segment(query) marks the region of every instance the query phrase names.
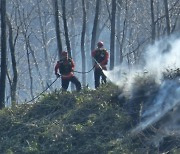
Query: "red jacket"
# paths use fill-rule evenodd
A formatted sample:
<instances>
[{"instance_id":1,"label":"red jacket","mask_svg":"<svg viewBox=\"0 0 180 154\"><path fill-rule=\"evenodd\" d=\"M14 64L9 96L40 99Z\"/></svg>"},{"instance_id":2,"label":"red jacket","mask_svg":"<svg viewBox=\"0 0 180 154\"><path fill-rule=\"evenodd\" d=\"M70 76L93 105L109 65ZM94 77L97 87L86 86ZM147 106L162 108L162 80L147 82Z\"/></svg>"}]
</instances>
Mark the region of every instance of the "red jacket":
<instances>
[{"instance_id":1,"label":"red jacket","mask_svg":"<svg viewBox=\"0 0 180 154\"><path fill-rule=\"evenodd\" d=\"M58 70L61 75L62 79L68 79L72 77L73 75L74 77L74 73L73 73L75 65L73 60L70 58L66 59L68 60L63 60L57 61L56 65L55 66L55 75L59 74L58 73Z\"/></svg>"},{"instance_id":2,"label":"red jacket","mask_svg":"<svg viewBox=\"0 0 180 154\"><path fill-rule=\"evenodd\" d=\"M91 54L94 59L103 67L101 68L105 68L107 66L104 66L108 64L109 54L106 49L102 48L98 48L94 50L94 52L93 50Z\"/></svg>"}]
</instances>

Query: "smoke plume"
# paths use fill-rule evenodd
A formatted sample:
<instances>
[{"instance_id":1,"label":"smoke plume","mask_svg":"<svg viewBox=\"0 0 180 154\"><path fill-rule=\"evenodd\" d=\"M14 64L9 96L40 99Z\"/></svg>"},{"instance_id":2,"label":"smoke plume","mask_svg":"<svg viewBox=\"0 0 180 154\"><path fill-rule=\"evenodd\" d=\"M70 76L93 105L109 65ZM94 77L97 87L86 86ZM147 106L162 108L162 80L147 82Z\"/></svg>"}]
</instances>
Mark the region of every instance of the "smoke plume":
<instances>
[{"instance_id":1,"label":"smoke plume","mask_svg":"<svg viewBox=\"0 0 180 154\"><path fill-rule=\"evenodd\" d=\"M109 78L110 81L117 85L124 90L124 94L126 95L128 94L130 99L133 99L133 93L135 89L135 85L138 78L143 78L146 80L147 76L153 78L157 85L158 89L154 97L146 100L143 111L141 115L141 121L137 125L132 131L132 133L137 133L145 129L149 126L162 119L166 116L169 116L162 122L160 127L164 134L165 135L175 134L180 135L178 130L180 127L180 117L178 113L180 109L180 86L179 75L175 79L173 75L175 70L179 70L180 74L180 42L180 38L171 38L167 39L163 39L159 41L152 45L149 45L143 55L143 65L140 69L136 69L128 70L127 68L120 66L111 71L104 71L105 75ZM165 78L165 74L167 74L167 78Z\"/></svg>"}]
</instances>

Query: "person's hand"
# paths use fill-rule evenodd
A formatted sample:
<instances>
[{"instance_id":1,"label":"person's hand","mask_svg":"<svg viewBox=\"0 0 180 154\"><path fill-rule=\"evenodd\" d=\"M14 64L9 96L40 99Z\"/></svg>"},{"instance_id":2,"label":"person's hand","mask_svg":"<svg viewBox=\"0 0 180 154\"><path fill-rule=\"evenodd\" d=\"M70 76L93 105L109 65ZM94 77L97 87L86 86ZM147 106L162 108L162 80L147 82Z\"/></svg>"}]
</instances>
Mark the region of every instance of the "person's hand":
<instances>
[{"instance_id":1,"label":"person's hand","mask_svg":"<svg viewBox=\"0 0 180 154\"><path fill-rule=\"evenodd\" d=\"M97 64L96 63L95 68L100 68L99 64Z\"/></svg>"},{"instance_id":2,"label":"person's hand","mask_svg":"<svg viewBox=\"0 0 180 154\"><path fill-rule=\"evenodd\" d=\"M106 65L102 65L101 63L101 67L102 69L106 68Z\"/></svg>"},{"instance_id":3,"label":"person's hand","mask_svg":"<svg viewBox=\"0 0 180 154\"><path fill-rule=\"evenodd\" d=\"M60 74L56 74L56 77L59 78L60 76Z\"/></svg>"}]
</instances>

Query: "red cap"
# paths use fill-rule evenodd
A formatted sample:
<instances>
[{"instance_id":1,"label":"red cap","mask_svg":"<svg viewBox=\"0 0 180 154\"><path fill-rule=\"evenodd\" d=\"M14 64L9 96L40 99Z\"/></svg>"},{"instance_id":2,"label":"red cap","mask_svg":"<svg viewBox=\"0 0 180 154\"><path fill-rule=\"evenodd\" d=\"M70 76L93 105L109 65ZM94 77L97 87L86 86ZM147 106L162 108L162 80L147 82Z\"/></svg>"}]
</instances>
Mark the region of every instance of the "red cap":
<instances>
[{"instance_id":1,"label":"red cap","mask_svg":"<svg viewBox=\"0 0 180 154\"><path fill-rule=\"evenodd\" d=\"M68 52L66 51L62 51L61 55L63 56L67 56L68 54Z\"/></svg>"},{"instance_id":2,"label":"red cap","mask_svg":"<svg viewBox=\"0 0 180 154\"><path fill-rule=\"evenodd\" d=\"M104 46L104 43L101 41L97 43L98 48L100 48Z\"/></svg>"}]
</instances>

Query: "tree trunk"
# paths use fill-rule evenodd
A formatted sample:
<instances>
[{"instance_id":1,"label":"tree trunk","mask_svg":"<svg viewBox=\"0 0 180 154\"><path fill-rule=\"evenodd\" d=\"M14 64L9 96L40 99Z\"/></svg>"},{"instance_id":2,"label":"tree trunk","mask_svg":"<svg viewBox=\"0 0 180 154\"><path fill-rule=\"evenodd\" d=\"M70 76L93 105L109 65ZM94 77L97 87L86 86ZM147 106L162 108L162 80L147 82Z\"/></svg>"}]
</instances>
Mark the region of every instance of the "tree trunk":
<instances>
[{"instance_id":1,"label":"tree trunk","mask_svg":"<svg viewBox=\"0 0 180 154\"><path fill-rule=\"evenodd\" d=\"M116 22L117 27L116 31L117 35L116 40L116 60L115 58L116 62L116 65L119 65L119 60L121 56L120 55L120 51L119 53L120 49L120 27L121 29L120 24L121 13L121 9L118 5L117 16L117 24Z\"/></svg>"},{"instance_id":2,"label":"tree trunk","mask_svg":"<svg viewBox=\"0 0 180 154\"><path fill-rule=\"evenodd\" d=\"M161 31L161 24L158 22L156 22L156 28L157 26L156 31L156 38L159 39L160 37L161 32L160 34ZM156 14L157 18L159 18L160 12L160 3L161 2L157 1L157 9Z\"/></svg>"},{"instance_id":3,"label":"tree trunk","mask_svg":"<svg viewBox=\"0 0 180 154\"><path fill-rule=\"evenodd\" d=\"M11 89L10 87L11 91L11 104L13 108L15 107L16 103L16 96L17 82L18 76L16 64L15 51L15 43L13 43L13 29L10 21L7 16L6 20L7 18L7 24L9 28L9 44L11 56L12 65L13 75L13 79L11 84L10 85Z\"/></svg>"},{"instance_id":4,"label":"tree trunk","mask_svg":"<svg viewBox=\"0 0 180 154\"><path fill-rule=\"evenodd\" d=\"M168 1L166 0L164 0L165 12L166 22L167 34L169 37L170 33L170 23L169 14L168 5Z\"/></svg>"},{"instance_id":5,"label":"tree trunk","mask_svg":"<svg viewBox=\"0 0 180 154\"><path fill-rule=\"evenodd\" d=\"M62 51L62 45L60 32L59 19L59 15L58 4L58 0L53 0L54 4L53 3L54 8L55 16L54 14L55 20L55 27L57 40L58 54L60 60L60 56Z\"/></svg>"},{"instance_id":6,"label":"tree trunk","mask_svg":"<svg viewBox=\"0 0 180 154\"><path fill-rule=\"evenodd\" d=\"M6 62L6 0L1 0L1 66L0 83L0 108L1 110L4 106L5 108L5 91L6 85L5 87L6 81L6 73L7 69Z\"/></svg>"},{"instance_id":7,"label":"tree trunk","mask_svg":"<svg viewBox=\"0 0 180 154\"><path fill-rule=\"evenodd\" d=\"M150 3L151 9L151 29L152 31L151 32L152 44L154 43L156 36L155 24L154 13L154 0L152 0L150 1L151 5Z\"/></svg>"},{"instance_id":8,"label":"tree trunk","mask_svg":"<svg viewBox=\"0 0 180 154\"><path fill-rule=\"evenodd\" d=\"M86 38L85 48L86 52L86 56L89 57L88 59L87 57L86 62L87 69L88 71L91 67L92 69L92 59L91 57L90 59L91 55L91 40L90 42L91 38L90 31L90 27L91 23L90 20L87 20L91 18L90 2L89 1L85 1L86 5L85 3L86 9L87 18L86 25L86 35L85 40ZM87 74L87 86L91 85L90 86L94 84L93 80L92 82L93 71L91 71L91 72Z\"/></svg>"},{"instance_id":9,"label":"tree trunk","mask_svg":"<svg viewBox=\"0 0 180 154\"><path fill-rule=\"evenodd\" d=\"M75 62L76 62L76 54L77 56L76 49L76 39L75 34L76 36L75 31L76 29L74 20L74 16L73 16L75 12L74 13L75 9L74 11L75 7L75 3L74 0L71 0L71 19L70 26L71 24L70 35L72 36L70 40L71 44L72 52L72 57Z\"/></svg>"},{"instance_id":10,"label":"tree trunk","mask_svg":"<svg viewBox=\"0 0 180 154\"><path fill-rule=\"evenodd\" d=\"M86 1L82 0L83 15L83 23L81 37L81 48L82 62L82 72L84 72L86 71L86 59L84 46L85 42L85 38L86 26L86 11L85 2ZM86 83L86 75L83 73L82 76L82 83L85 87Z\"/></svg>"},{"instance_id":11,"label":"tree trunk","mask_svg":"<svg viewBox=\"0 0 180 154\"><path fill-rule=\"evenodd\" d=\"M71 49L69 37L68 30L67 22L66 17L66 0L62 0L62 14L64 26L65 38L67 49L69 56L70 58L71 56Z\"/></svg>"},{"instance_id":12,"label":"tree trunk","mask_svg":"<svg viewBox=\"0 0 180 154\"><path fill-rule=\"evenodd\" d=\"M72 57L75 63L76 63L76 55L77 57L76 48L76 39L75 35L77 35L75 33L76 29L74 20L75 2L74 0L71 0L71 17L70 26L71 24L70 34L72 37L70 39L72 51L71 50L72 54ZM71 84L71 89L72 91L75 90L75 85L73 84Z\"/></svg>"},{"instance_id":13,"label":"tree trunk","mask_svg":"<svg viewBox=\"0 0 180 154\"><path fill-rule=\"evenodd\" d=\"M24 34L26 46L25 45L26 49L26 53L27 57L28 68L30 81L30 90L31 98L33 99L34 98L33 91L33 82L32 71L30 62L30 58L29 54L30 56L28 45L28 36L27 38L26 34Z\"/></svg>"},{"instance_id":14,"label":"tree trunk","mask_svg":"<svg viewBox=\"0 0 180 154\"><path fill-rule=\"evenodd\" d=\"M119 50L120 55L119 59L119 63L122 64L123 60L123 50L125 39L126 34L127 30L127 26L128 28L127 24L128 12L128 4L126 0L125 11L125 18L123 24L123 31L121 40L120 45L120 52Z\"/></svg>"},{"instance_id":15,"label":"tree trunk","mask_svg":"<svg viewBox=\"0 0 180 154\"><path fill-rule=\"evenodd\" d=\"M119 59L119 63L122 64L123 60L123 50L125 39L126 32L127 30L127 26L126 22L127 18L126 20L127 16L126 16L123 23L123 30L122 37L120 45L120 49L119 54L120 52ZM126 11L127 13L127 10Z\"/></svg>"},{"instance_id":16,"label":"tree trunk","mask_svg":"<svg viewBox=\"0 0 180 154\"><path fill-rule=\"evenodd\" d=\"M114 56L115 58L114 54L115 50L114 52L115 44L115 26L116 12L116 0L112 0L112 11L111 15L112 13L111 18L111 30L110 45L110 69L111 71L114 67Z\"/></svg>"},{"instance_id":17,"label":"tree trunk","mask_svg":"<svg viewBox=\"0 0 180 154\"><path fill-rule=\"evenodd\" d=\"M95 15L93 27L92 31L91 46L91 51L93 51L95 47L95 45L97 41L97 33L98 19L99 15L100 7L101 0L96 0L96 4Z\"/></svg>"},{"instance_id":18,"label":"tree trunk","mask_svg":"<svg viewBox=\"0 0 180 154\"><path fill-rule=\"evenodd\" d=\"M175 20L173 25L171 27L171 32L172 34L175 30L177 25L178 25L179 19L180 16L179 16L177 16ZM179 14L180 15L180 9L179 10L177 14Z\"/></svg>"}]
</instances>

